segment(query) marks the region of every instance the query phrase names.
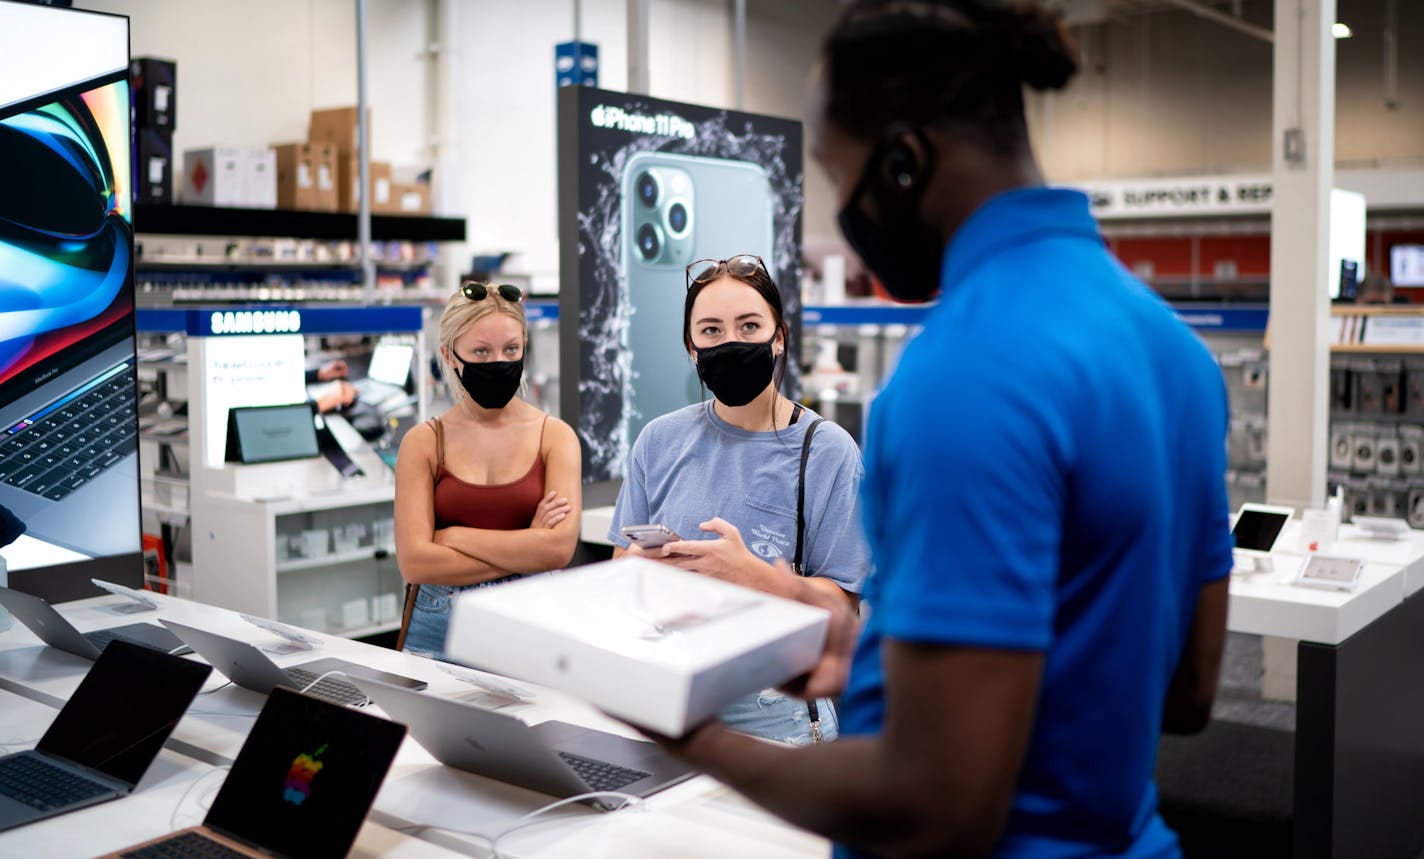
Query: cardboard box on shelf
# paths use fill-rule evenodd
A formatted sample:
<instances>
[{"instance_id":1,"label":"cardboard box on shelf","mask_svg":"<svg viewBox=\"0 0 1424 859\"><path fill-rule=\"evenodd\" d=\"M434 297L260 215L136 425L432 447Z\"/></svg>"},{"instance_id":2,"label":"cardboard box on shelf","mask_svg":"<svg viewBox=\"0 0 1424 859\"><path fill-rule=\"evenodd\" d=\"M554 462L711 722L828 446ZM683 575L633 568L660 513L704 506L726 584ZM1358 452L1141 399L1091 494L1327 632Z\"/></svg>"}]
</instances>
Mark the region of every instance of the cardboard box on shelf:
<instances>
[{"instance_id":1,"label":"cardboard box on shelf","mask_svg":"<svg viewBox=\"0 0 1424 859\"><path fill-rule=\"evenodd\" d=\"M486 670L547 685L576 695L620 718L670 736L680 736L739 697L786 682L812 669L821 656L830 615L824 610L638 557L624 558L464 593L455 603L446 649L453 659Z\"/></svg>"},{"instance_id":2,"label":"cardboard box on shelf","mask_svg":"<svg viewBox=\"0 0 1424 859\"><path fill-rule=\"evenodd\" d=\"M357 128L357 106L349 106L336 108L313 110L310 115L309 140L317 142L329 142L335 145L340 154L355 154L359 138ZM367 115L368 137L371 125L371 112L368 107Z\"/></svg>"},{"instance_id":3,"label":"cardboard box on shelf","mask_svg":"<svg viewBox=\"0 0 1424 859\"><path fill-rule=\"evenodd\" d=\"M391 195L395 213L411 215L426 214L430 212L429 184L416 182L414 183L392 183Z\"/></svg>"},{"instance_id":4,"label":"cardboard box on shelf","mask_svg":"<svg viewBox=\"0 0 1424 859\"><path fill-rule=\"evenodd\" d=\"M276 163L277 208L315 211L336 211L336 187L334 177L334 145L327 143L300 142L276 145L272 149Z\"/></svg>"},{"instance_id":5,"label":"cardboard box on shelf","mask_svg":"<svg viewBox=\"0 0 1424 859\"><path fill-rule=\"evenodd\" d=\"M339 192L337 182L337 149L334 143L320 141L309 141L308 145L312 156L316 191L316 209L322 211L337 211L339 207Z\"/></svg>"},{"instance_id":6,"label":"cardboard box on shelf","mask_svg":"<svg viewBox=\"0 0 1424 859\"><path fill-rule=\"evenodd\" d=\"M360 196L359 189L359 162L354 154L338 150L337 159L337 180L339 192L339 211L356 212L359 207ZM374 161L370 162L370 182L372 190L372 212L392 212L392 183L390 162Z\"/></svg>"}]
</instances>

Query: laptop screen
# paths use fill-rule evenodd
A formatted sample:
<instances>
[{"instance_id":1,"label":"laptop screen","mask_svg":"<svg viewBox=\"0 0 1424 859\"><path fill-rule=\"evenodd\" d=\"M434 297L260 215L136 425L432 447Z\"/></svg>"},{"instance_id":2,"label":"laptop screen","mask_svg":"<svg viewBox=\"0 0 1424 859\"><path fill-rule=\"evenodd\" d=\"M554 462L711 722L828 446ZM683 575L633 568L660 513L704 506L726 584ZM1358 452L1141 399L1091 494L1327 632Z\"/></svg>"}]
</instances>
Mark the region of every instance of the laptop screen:
<instances>
[{"instance_id":1,"label":"laptop screen","mask_svg":"<svg viewBox=\"0 0 1424 859\"><path fill-rule=\"evenodd\" d=\"M33 77L33 93L0 106L0 445L0 503L27 525L25 551L10 559L11 585L57 602L95 594L92 577L140 588L143 574L137 454L130 95L127 64L54 90L49 77L10 62L10 56L0 51L0 75L8 83ZM92 18L60 9L49 26L25 31L36 39L66 45L65 33ZM127 21L110 33L118 59L127 58ZM13 13L0 7L0 33Z\"/></svg>"},{"instance_id":2,"label":"laptop screen","mask_svg":"<svg viewBox=\"0 0 1424 859\"><path fill-rule=\"evenodd\" d=\"M382 339L377 344L372 353L367 374L370 379L398 387L404 388L410 373L414 351L413 344Z\"/></svg>"},{"instance_id":3,"label":"laptop screen","mask_svg":"<svg viewBox=\"0 0 1424 859\"><path fill-rule=\"evenodd\" d=\"M126 70L0 109L0 253L0 406L5 404L133 334L132 222L133 216L130 163L130 96Z\"/></svg>"},{"instance_id":4,"label":"laptop screen","mask_svg":"<svg viewBox=\"0 0 1424 859\"><path fill-rule=\"evenodd\" d=\"M206 826L283 856L339 859L348 853L406 732L403 725L279 688L273 690L205 819Z\"/></svg>"},{"instance_id":5,"label":"laptop screen","mask_svg":"<svg viewBox=\"0 0 1424 859\"><path fill-rule=\"evenodd\" d=\"M211 672L210 666L122 640L110 641L37 745L38 750L79 763L132 785L140 780Z\"/></svg>"}]
</instances>

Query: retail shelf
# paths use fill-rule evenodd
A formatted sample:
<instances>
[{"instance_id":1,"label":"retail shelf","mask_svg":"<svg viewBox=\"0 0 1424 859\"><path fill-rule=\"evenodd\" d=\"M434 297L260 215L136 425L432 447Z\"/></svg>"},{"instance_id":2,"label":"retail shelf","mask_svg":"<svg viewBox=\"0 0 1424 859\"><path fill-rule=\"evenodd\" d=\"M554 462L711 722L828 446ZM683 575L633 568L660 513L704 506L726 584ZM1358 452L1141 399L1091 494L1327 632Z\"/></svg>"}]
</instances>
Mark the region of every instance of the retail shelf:
<instances>
[{"instance_id":1,"label":"retail shelf","mask_svg":"<svg viewBox=\"0 0 1424 859\"><path fill-rule=\"evenodd\" d=\"M365 561L387 557L394 557L394 547L368 547L346 552L335 552L325 555L309 558L298 558L278 559L275 570L281 574L348 563Z\"/></svg>"},{"instance_id":2,"label":"retail shelf","mask_svg":"<svg viewBox=\"0 0 1424 859\"><path fill-rule=\"evenodd\" d=\"M135 206L134 226L137 233L165 235L277 237L346 240L357 240L357 215L350 213L206 207L180 205L168 206L141 204ZM372 214L371 219L372 240L450 241L463 242L466 237L466 221L462 218Z\"/></svg>"}]
</instances>

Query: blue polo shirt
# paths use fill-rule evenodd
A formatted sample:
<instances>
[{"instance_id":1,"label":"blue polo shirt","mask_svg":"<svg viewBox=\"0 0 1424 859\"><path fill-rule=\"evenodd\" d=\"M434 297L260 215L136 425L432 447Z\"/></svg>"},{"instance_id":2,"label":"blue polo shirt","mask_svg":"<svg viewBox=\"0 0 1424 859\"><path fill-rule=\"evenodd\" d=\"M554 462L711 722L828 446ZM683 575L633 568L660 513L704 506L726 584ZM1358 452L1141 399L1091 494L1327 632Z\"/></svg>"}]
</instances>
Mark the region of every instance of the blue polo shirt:
<instances>
[{"instance_id":1,"label":"blue polo shirt","mask_svg":"<svg viewBox=\"0 0 1424 859\"><path fill-rule=\"evenodd\" d=\"M862 505L876 569L864 590L870 610L843 700L842 735L876 734L886 710L879 648L883 640L1042 652L1045 662L1032 734L1005 831L995 855L1003 857L1174 857L1181 854L1175 836L1159 818L1152 776L1164 702L1203 584L1230 574L1231 542L1224 480L1227 403L1222 376L1207 349L1160 298L1121 267L1106 249L1082 193L1033 187L1004 193L983 204L957 231L945 253L940 300L870 410ZM838 857L860 856L842 845Z\"/></svg>"}]
</instances>

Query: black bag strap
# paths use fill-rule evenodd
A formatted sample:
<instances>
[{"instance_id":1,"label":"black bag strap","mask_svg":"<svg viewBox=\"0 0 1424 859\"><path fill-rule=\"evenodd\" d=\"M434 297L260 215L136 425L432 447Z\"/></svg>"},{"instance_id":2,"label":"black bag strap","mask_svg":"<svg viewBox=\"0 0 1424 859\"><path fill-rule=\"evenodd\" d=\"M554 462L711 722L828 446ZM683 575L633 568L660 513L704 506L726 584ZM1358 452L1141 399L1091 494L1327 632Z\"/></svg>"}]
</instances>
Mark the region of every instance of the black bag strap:
<instances>
[{"instance_id":1,"label":"black bag strap","mask_svg":"<svg viewBox=\"0 0 1424 859\"><path fill-rule=\"evenodd\" d=\"M795 555L792 567L795 573L802 576L806 575L803 563L804 533L805 527L805 475L812 438L818 425L823 422L825 418L818 418L807 427L803 441L799 467L797 497L797 526ZM812 742L819 744L822 740L818 707L815 699L810 699L807 706L809 722L811 729Z\"/></svg>"},{"instance_id":2,"label":"black bag strap","mask_svg":"<svg viewBox=\"0 0 1424 859\"><path fill-rule=\"evenodd\" d=\"M818 425L823 422L825 418L818 418L807 427L803 442L800 459L797 494L797 521L796 546L792 569L798 575L805 575L803 559L805 520L804 510L805 506L805 476L812 438Z\"/></svg>"}]
</instances>

